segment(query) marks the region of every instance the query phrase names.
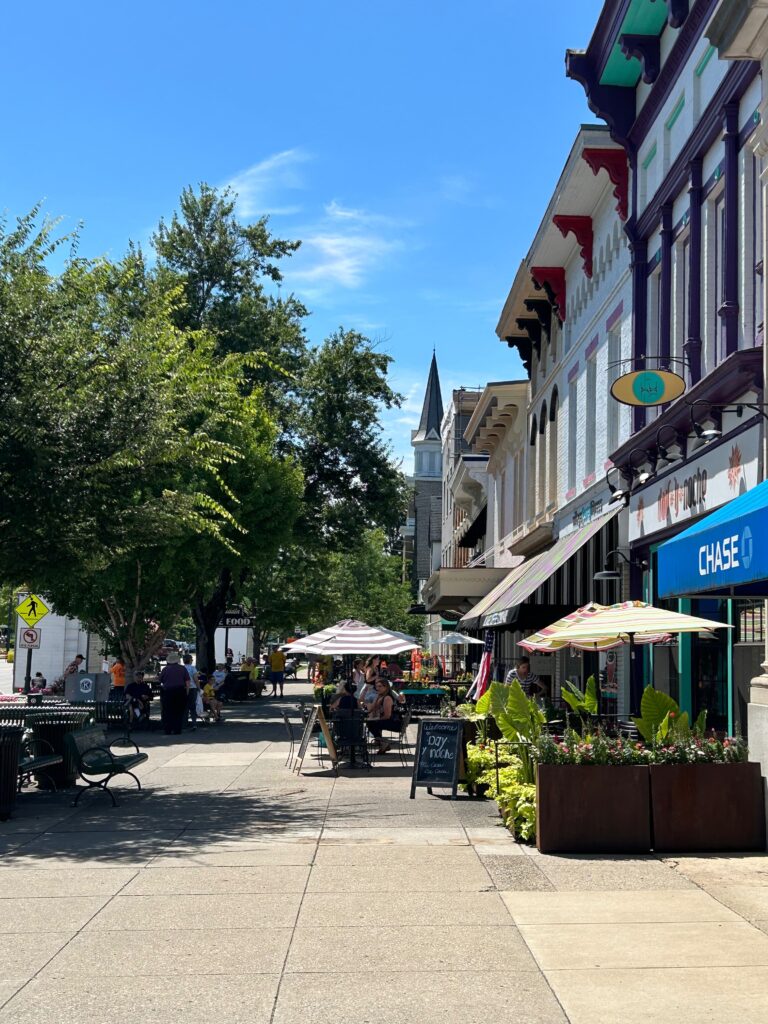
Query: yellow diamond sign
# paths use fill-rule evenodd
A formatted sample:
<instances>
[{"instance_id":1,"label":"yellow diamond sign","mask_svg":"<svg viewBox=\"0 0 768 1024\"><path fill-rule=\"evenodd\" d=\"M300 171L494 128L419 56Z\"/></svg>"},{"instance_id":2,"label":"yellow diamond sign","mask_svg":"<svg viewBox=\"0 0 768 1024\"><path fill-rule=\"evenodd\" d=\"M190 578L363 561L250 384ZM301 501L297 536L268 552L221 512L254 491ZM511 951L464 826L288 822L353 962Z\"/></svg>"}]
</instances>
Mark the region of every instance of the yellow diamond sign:
<instances>
[{"instance_id":1,"label":"yellow diamond sign","mask_svg":"<svg viewBox=\"0 0 768 1024\"><path fill-rule=\"evenodd\" d=\"M16 607L15 611L19 616L29 627L33 627L43 618L48 614L50 610L38 596L31 594Z\"/></svg>"}]
</instances>

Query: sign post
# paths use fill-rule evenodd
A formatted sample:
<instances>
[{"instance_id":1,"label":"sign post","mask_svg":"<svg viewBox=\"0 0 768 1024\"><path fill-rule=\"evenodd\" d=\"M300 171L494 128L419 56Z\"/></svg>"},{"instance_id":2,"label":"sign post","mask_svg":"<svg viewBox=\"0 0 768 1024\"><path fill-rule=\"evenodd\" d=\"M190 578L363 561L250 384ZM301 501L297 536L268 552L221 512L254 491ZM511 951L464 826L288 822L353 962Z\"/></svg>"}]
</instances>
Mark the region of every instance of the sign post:
<instances>
[{"instance_id":1,"label":"sign post","mask_svg":"<svg viewBox=\"0 0 768 1024\"><path fill-rule=\"evenodd\" d=\"M39 631L33 628L49 613L49 609L39 596L30 593L18 604L15 610L17 614L30 628L23 631L20 646L27 649L26 667L24 685L24 692L28 694L31 688L32 649L40 647L39 636ZM24 643L24 638L29 634L30 642Z\"/></svg>"},{"instance_id":2,"label":"sign post","mask_svg":"<svg viewBox=\"0 0 768 1024\"><path fill-rule=\"evenodd\" d=\"M431 796L433 787L452 789L451 799L456 799L458 782L463 774L463 737L464 719L434 718L422 719L419 723L410 795L411 799L415 798L416 787L425 787Z\"/></svg>"}]
</instances>

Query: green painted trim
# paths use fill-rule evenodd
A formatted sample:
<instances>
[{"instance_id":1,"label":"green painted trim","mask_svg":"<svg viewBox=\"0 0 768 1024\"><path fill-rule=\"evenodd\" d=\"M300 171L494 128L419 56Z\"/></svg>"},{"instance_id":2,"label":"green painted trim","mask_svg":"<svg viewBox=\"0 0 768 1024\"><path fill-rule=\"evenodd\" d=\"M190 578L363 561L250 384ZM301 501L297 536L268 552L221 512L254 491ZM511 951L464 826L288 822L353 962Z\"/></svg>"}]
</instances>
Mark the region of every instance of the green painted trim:
<instances>
[{"instance_id":1,"label":"green painted trim","mask_svg":"<svg viewBox=\"0 0 768 1024\"><path fill-rule=\"evenodd\" d=\"M694 72L697 78L701 76L715 53L715 46L710 45L695 68Z\"/></svg>"},{"instance_id":2,"label":"green painted trim","mask_svg":"<svg viewBox=\"0 0 768 1024\"><path fill-rule=\"evenodd\" d=\"M643 170L647 170L655 158L657 154L657 145L655 141L649 152L643 161L641 166Z\"/></svg>"},{"instance_id":3,"label":"green painted trim","mask_svg":"<svg viewBox=\"0 0 768 1024\"><path fill-rule=\"evenodd\" d=\"M726 654L727 676L727 734L732 737L734 725L733 714L734 692L733 663L734 629L729 629L727 639L728 644ZM730 625L734 625L734 615L733 600L727 600L727 621Z\"/></svg>"},{"instance_id":4,"label":"green painted trim","mask_svg":"<svg viewBox=\"0 0 768 1024\"><path fill-rule=\"evenodd\" d=\"M685 94L683 93L678 100L665 124L666 129L669 130L672 128L682 112L685 106Z\"/></svg>"},{"instance_id":5,"label":"green painted trim","mask_svg":"<svg viewBox=\"0 0 768 1024\"><path fill-rule=\"evenodd\" d=\"M640 62L635 58L627 59L622 53L617 41L620 34L633 34L659 36L665 28L668 11L666 3L655 0L632 0L617 34L617 38L600 78L600 84L630 87L634 88L640 79L641 71Z\"/></svg>"},{"instance_id":6,"label":"green painted trim","mask_svg":"<svg viewBox=\"0 0 768 1024\"><path fill-rule=\"evenodd\" d=\"M692 688L692 634L680 634L679 639L679 703L681 710L687 712L690 718L693 713ZM691 614L691 599L680 599L678 611L684 614Z\"/></svg>"}]
</instances>

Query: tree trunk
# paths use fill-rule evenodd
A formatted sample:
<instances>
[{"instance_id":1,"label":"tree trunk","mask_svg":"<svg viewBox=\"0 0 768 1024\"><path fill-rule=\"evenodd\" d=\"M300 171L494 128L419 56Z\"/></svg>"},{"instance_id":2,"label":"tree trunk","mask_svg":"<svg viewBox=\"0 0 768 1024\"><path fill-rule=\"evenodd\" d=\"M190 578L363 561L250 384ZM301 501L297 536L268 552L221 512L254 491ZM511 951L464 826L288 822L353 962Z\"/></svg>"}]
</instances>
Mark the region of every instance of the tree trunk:
<instances>
[{"instance_id":1,"label":"tree trunk","mask_svg":"<svg viewBox=\"0 0 768 1024\"><path fill-rule=\"evenodd\" d=\"M216 587L207 602L200 595L191 610L197 628L196 647L196 665L199 671L210 673L214 670L216 665L215 644L215 633L227 606L227 602L231 586L231 574L229 570L222 570Z\"/></svg>"}]
</instances>

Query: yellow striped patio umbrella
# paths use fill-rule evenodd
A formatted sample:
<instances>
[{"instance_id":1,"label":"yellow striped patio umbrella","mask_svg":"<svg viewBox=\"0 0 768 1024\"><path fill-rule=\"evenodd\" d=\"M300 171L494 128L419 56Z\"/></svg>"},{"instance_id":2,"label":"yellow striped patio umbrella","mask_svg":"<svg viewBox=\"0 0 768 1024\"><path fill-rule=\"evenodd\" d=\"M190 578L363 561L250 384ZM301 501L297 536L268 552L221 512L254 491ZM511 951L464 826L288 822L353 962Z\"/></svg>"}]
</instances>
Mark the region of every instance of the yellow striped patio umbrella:
<instances>
[{"instance_id":1,"label":"yellow striped patio umbrella","mask_svg":"<svg viewBox=\"0 0 768 1024\"><path fill-rule=\"evenodd\" d=\"M671 635L732 627L728 624L659 608L637 600L608 606L588 605L522 641L520 645L531 651L552 651L568 646L584 650L606 650L624 643L637 644L659 643L669 639Z\"/></svg>"}]
</instances>

